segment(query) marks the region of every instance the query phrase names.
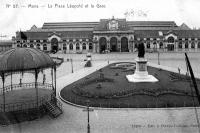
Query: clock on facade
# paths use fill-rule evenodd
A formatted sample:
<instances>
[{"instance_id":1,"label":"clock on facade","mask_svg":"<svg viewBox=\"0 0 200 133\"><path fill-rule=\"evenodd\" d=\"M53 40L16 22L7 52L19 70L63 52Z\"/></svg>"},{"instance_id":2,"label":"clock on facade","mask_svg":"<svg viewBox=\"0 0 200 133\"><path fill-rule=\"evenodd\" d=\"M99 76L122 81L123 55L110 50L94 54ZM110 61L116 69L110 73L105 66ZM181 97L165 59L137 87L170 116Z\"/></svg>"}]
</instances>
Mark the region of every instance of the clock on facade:
<instances>
[{"instance_id":1,"label":"clock on facade","mask_svg":"<svg viewBox=\"0 0 200 133\"><path fill-rule=\"evenodd\" d=\"M119 27L118 22L119 21L113 19L111 20L110 21L108 25L109 30L118 30Z\"/></svg>"}]
</instances>

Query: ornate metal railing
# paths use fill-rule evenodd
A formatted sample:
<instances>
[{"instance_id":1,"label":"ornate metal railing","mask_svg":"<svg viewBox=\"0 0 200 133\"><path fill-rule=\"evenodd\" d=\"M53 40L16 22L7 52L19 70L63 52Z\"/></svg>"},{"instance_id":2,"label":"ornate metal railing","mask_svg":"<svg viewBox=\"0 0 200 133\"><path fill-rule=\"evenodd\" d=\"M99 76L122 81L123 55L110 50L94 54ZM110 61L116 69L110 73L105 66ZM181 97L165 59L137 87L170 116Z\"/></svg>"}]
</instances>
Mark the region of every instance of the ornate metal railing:
<instances>
[{"instance_id":1,"label":"ornate metal railing","mask_svg":"<svg viewBox=\"0 0 200 133\"><path fill-rule=\"evenodd\" d=\"M7 92L18 89L23 88L35 88L35 83L24 83L20 84L16 84L10 85L4 87L5 92ZM44 83L45 84L41 83L38 82L37 85L38 88L48 89L52 89L53 85L52 87L52 84ZM0 88L0 94L4 93L3 92L3 88Z\"/></svg>"},{"instance_id":2,"label":"ornate metal railing","mask_svg":"<svg viewBox=\"0 0 200 133\"><path fill-rule=\"evenodd\" d=\"M45 104L48 101L52 100L53 95L54 97L54 92L53 92L49 95L44 95L43 97L39 98L38 99L38 104L36 99L34 100L30 100L25 102L21 102L9 103L5 104L5 112L18 111L22 111L24 110L36 108L40 106ZM3 107L4 109L4 105L2 104L0 104L0 112L3 112L4 111Z\"/></svg>"}]
</instances>

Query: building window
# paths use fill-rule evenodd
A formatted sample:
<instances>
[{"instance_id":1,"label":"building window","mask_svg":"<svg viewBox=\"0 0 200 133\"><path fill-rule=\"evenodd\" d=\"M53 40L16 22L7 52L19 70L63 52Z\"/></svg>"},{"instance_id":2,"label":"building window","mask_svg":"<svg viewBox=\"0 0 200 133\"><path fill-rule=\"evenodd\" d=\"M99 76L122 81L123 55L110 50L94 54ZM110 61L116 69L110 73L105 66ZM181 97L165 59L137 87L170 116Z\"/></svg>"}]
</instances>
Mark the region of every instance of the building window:
<instances>
[{"instance_id":1,"label":"building window","mask_svg":"<svg viewBox=\"0 0 200 133\"><path fill-rule=\"evenodd\" d=\"M17 43L20 43L20 41L17 41Z\"/></svg>"},{"instance_id":2,"label":"building window","mask_svg":"<svg viewBox=\"0 0 200 133\"><path fill-rule=\"evenodd\" d=\"M73 51L73 44L71 42L69 46L71 51L72 49Z\"/></svg>"},{"instance_id":3,"label":"building window","mask_svg":"<svg viewBox=\"0 0 200 133\"><path fill-rule=\"evenodd\" d=\"M163 42L160 42L160 46L158 47L163 48Z\"/></svg>"},{"instance_id":4,"label":"building window","mask_svg":"<svg viewBox=\"0 0 200 133\"><path fill-rule=\"evenodd\" d=\"M182 48L182 44L183 43L179 42L178 47L179 48L181 49Z\"/></svg>"},{"instance_id":5,"label":"building window","mask_svg":"<svg viewBox=\"0 0 200 133\"><path fill-rule=\"evenodd\" d=\"M80 47L79 43L76 43L76 50L79 50L80 48Z\"/></svg>"},{"instance_id":6,"label":"building window","mask_svg":"<svg viewBox=\"0 0 200 133\"><path fill-rule=\"evenodd\" d=\"M195 47L195 43L193 41L191 44L191 48L194 49Z\"/></svg>"},{"instance_id":7,"label":"building window","mask_svg":"<svg viewBox=\"0 0 200 133\"><path fill-rule=\"evenodd\" d=\"M40 44L37 44L37 49L40 49Z\"/></svg>"},{"instance_id":8,"label":"building window","mask_svg":"<svg viewBox=\"0 0 200 133\"><path fill-rule=\"evenodd\" d=\"M20 47L20 44L17 44L17 47Z\"/></svg>"},{"instance_id":9,"label":"building window","mask_svg":"<svg viewBox=\"0 0 200 133\"><path fill-rule=\"evenodd\" d=\"M89 50L92 50L93 48L93 44L91 43L89 43Z\"/></svg>"},{"instance_id":10,"label":"building window","mask_svg":"<svg viewBox=\"0 0 200 133\"><path fill-rule=\"evenodd\" d=\"M26 43L25 45L24 43L23 47L27 47Z\"/></svg>"},{"instance_id":11,"label":"building window","mask_svg":"<svg viewBox=\"0 0 200 133\"><path fill-rule=\"evenodd\" d=\"M30 40L31 43L33 43L33 40Z\"/></svg>"},{"instance_id":12,"label":"building window","mask_svg":"<svg viewBox=\"0 0 200 133\"><path fill-rule=\"evenodd\" d=\"M67 50L66 44L64 42L63 46L63 50Z\"/></svg>"},{"instance_id":13,"label":"building window","mask_svg":"<svg viewBox=\"0 0 200 133\"><path fill-rule=\"evenodd\" d=\"M155 48L157 48L157 43L155 41L153 44L154 49Z\"/></svg>"},{"instance_id":14,"label":"building window","mask_svg":"<svg viewBox=\"0 0 200 133\"><path fill-rule=\"evenodd\" d=\"M86 51L86 43L83 43L82 47L84 51L85 49Z\"/></svg>"},{"instance_id":15,"label":"building window","mask_svg":"<svg viewBox=\"0 0 200 133\"><path fill-rule=\"evenodd\" d=\"M29 47L34 48L34 45L32 44L29 45L31 46Z\"/></svg>"},{"instance_id":16,"label":"building window","mask_svg":"<svg viewBox=\"0 0 200 133\"><path fill-rule=\"evenodd\" d=\"M47 42L47 40L43 40L43 42Z\"/></svg>"},{"instance_id":17,"label":"building window","mask_svg":"<svg viewBox=\"0 0 200 133\"><path fill-rule=\"evenodd\" d=\"M187 50L188 46L188 42L185 42L185 47Z\"/></svg>"},{"instance_id":18,"label":"building window","mask_svg":"<svg viewBox=\"0 0 200 133\"><path fill-rule=\"evenodd\" d=\"M200 48L200 42L198 42L198 48Z\"/></svg>"},{"instance_id":19,"label":"building window","mask_svg":"<svg viewBox=\"0 0 200 133\"><path fill-rule=\"evenodd\" d=\"M147 46L147 48L150 48L150 43L148 41Z\"/></svg>"},{"instance_id":20,"label":"building window","mask_svg":"<svg viewBox=\"0 0 200 133\"><path fill-rule=\"evenodd\" d=\"M45 50L46 52L47 48L47 44L44 44L43 46L43 50Z\"/></svg>"},{"instance_id":21,"label":"building window","mask_svg":"<svg viewBox=\"0 0 200 133\"><path fill-rule=\"evenodd\" d=\"M37 40L35 41L39 43L40 41L41 40Z\"/></svg>"}]
</instances>

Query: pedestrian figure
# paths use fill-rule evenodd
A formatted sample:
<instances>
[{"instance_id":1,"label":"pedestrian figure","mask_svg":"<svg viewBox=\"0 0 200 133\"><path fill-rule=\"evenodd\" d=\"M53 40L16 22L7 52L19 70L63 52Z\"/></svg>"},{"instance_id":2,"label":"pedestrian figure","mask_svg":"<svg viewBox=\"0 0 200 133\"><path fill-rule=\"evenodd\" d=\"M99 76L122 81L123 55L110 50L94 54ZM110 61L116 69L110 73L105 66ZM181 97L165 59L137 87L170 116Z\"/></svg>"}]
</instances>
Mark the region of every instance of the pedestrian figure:
<instances>
[{"instance_id":1,"label":"pedestrian figure","mask_svg":"<svg viewBox=\"0 0 200 133\"><path fill-rule=\"evenodd\" d=\"M21 88L22 86L22 78L20 76L20 83L19 84Z\"/></svg>"},{"instance_id":2,"label":"pedestrian figure","mask_svg":"<svg viewBox=\"0 0 200 133\"><path fill-rule=\"evenodd\" d=\"M45 83L46 79L46 75L44 73L43 75L43 86Z\"/></svg>"},{"instance_id":3,"label":"pedestrian figure","mask_svg":"<svg viewBox=\"0 0 200 133\"><path fill-rule=\"evenodd\" d=\"M187 71L186 74L187 77L189 75Z\"/></svg>"},{"instance_id":4,"label":"pedestrian figure","mask_svg":"<svg viewBox=\"0 0 200 133\"><path fill-rule=\"evenodd\" d=\"M178 66L178 71L180 75L180 68Z\"/></svg>"}]
</instances>

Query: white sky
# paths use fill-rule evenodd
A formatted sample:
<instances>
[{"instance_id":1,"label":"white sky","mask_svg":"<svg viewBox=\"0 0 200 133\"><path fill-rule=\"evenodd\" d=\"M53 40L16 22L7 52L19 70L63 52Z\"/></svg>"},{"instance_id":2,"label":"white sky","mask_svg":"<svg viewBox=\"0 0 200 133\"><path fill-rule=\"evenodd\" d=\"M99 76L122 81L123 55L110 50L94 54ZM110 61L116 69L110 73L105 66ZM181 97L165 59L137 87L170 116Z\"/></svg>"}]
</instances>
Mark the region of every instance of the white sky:
<instances>
[{"instance_id":1,"label":"white sky","mask_svg":"<svg viewBox=\"0 0 200 133\"><path fill-rule=\"evenodd\" d=\"M134 14L130 14L126 19L129 20L133 20L137 21L141 20L146 21L175 21L179 25L185 23L191 28L195 27L200 28L200 0L0 0L0 40L7 38L1 36L7 35L10 39L14 35L17 30L26 30L30 29L32 25L36 25L37 27L41 27L44 22L59 22L82 21L98 21L101 19L107 19L113 16L116 18L125 18L124 13L134 11ZM71 4L75 5L80 4L86 5L89 4L88 8L83 8L73 9L67 8L67 4ZM59 4L65 5L65 8L55 8L54 5ZM29 4L40 6L37 8L28 8ZM104 8L97 8L96 5L101 4L107 6ZM20 6L24 6L26 7L13 8L13 4L17 4ZM139 16L141 11L147 14L147 16ZM6 4L10 4L12 7L6 9ZM53 6L53 8L48 8L48 4ZM92 3L95 7L94 8L89 7Z\"/></svg>"}]
</instances>

